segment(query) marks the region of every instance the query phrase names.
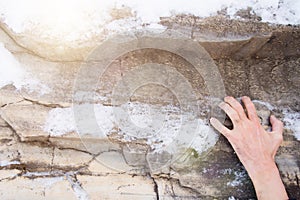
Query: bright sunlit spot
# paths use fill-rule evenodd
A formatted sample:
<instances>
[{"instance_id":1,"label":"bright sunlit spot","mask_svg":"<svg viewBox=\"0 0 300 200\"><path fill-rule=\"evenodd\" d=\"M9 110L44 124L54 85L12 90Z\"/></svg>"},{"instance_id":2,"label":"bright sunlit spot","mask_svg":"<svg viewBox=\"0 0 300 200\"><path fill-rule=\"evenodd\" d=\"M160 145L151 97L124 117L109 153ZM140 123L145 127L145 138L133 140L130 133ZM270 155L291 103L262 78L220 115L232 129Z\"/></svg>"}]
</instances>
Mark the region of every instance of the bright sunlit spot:
<instances>
[{"instance_id":1,"label":"bright sunlit spot","mask_svg":"<svg viewBox=\"0 0 300 200\"><path fill-rule=\"evenodd\" d=\"M157 28L160 24L160 17L166 17L181 14L193 15L201 17L207 17L216 15L218 11L226 9L227 15L231 18L240 18L236 14L239 10L251 8L251 13L261 17L262 22L266 22L282 24L300 24L300 1L294 0L287 0L279 5L277 0L260 0L243 2L235 0L212 0L208 2L196 0L190 0L188 4L180 0L173 0L171 4L168 0L154 0L150 1L132 0L56 0L49 1L31 0L12 0L8 1L4 0L0 0L0 21L5 24L16 33L24 33L32 36L38 39L45 40L51 39L51 43L60 42L67 43L69 42L90 40L93 36L97 36L102 33L109 34L114 32L131 30L136 28L148 26ZM123 15L113 14L113 9L127 9L127 14Z\"/></svg>"},{"instance_id":2,"label":"bright sunlit spot","mask_svg":"<svg viewBox=\"0 0 300 200\"><path fill-rule=\"evenodd\" d=\"M104 1L66 0L60 1L62 0L45 1L33 0L21 1L13 0L9 3L4 3L0 1L0 12L5 14L1 15L5 23L10 25L11 28L17 33L30 32L42 38L51 38L57 40L72 41L72 40L88 38L92 33L96 33L100 30L102 25L111 19L108 10L112 8L113 4L108 1ZM13 5L19 5L19 11L16 11L16 7Z\"/></svg>"}]
</instances>

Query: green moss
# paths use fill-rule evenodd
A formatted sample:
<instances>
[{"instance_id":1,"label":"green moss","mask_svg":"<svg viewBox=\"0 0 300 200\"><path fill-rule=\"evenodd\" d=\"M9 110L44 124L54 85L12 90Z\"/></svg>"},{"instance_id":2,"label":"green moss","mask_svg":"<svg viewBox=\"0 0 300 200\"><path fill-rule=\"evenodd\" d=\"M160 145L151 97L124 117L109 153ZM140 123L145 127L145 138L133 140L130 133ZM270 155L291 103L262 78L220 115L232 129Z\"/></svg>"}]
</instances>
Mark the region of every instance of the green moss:
<instances>
[{"instance_id":1,"label":"green moss","mask_svg":"<svg viewBox=\"0 0 300 200\"><path fill-rule=\"evenodd\" d=\"M193 148L189 148L188 147L187 152L191 157L198 159L196 158L199 158L199 153Z\"/></svg>"}]
</instances>

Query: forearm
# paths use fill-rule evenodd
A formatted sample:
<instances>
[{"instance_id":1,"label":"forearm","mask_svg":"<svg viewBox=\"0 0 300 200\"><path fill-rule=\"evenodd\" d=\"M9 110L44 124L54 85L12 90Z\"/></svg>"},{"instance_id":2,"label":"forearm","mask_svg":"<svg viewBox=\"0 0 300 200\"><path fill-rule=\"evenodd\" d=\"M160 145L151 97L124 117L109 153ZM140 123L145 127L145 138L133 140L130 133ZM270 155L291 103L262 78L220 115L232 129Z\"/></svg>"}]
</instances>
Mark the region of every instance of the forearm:
<instances>
[{"instance_id":1,"label":"forearm","mask_svg":"<svg viewBox=\"0 0 300 200\"><path fill-rule=\"evenodd\" d=\"M257 197L260 200L270 200L268 199L277 200L287 200L288 198L285 188L280 177L280 175L277 167L275 163L272 163L267 166L266 166L262 169L249 169L248 173L254 185L256 191Z\"/></svg>"}]
</instances>

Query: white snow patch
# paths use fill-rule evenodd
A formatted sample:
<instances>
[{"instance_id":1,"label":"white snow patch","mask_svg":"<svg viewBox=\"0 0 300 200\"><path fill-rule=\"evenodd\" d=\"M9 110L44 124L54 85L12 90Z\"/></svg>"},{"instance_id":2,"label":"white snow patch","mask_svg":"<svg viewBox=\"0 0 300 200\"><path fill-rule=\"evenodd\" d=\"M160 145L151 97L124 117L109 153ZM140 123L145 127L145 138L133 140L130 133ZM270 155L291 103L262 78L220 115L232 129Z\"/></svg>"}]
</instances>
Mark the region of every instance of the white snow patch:
<instances>
[{"instance_id":1,"label":"white snow patch","mask_svg":"<svg viewBox=\"0 0 300 200\"><path fill-rule=\"evenodd\" d=\"M299 140L300 140L300 112L296 112L288 108L279 107L284 115L283 121L285 122L285 127L283 128L287 128L293 131L294 134L296 139ZM253 100L252 102L260 104L265 106L271 111L275 110L277 108L278 110L278 108L270 104L270 103L258 100Z\"/></svg>"},{"instance_id":2,"label":"white snow patch","mask_svg":"<svg viewBox=\"0 0 300 200\"><path fill-rule=\"evenodd\" d=\"M168 146L174 142L184 146L189 145L200 153L206 150L217 142L218 138L218 134L203 121L188 113L181 113L180 109L171 105L157 107L157 106L139 103L130 103L117 107L106 106L98 104L82 104L72 108L57 108L53 109L49 112L47 120L44 126L44 130L48 132L53 136L63 135L70 132L76 132L82 135L91 135L97 137L106 137L113 133L117 133L124 142L133 141L140 139L144 139L149 146L155 151L159 151ZM188 136L195 133L195 138L182 138L181 131ZM183 123L186 122L191 122L195 124L195 128ZM170 148L170 151L175 150ZM90 118L91 115L94 119ZM88 112L93 112L92 114Z\"/></svg>"},{"instance_id":3,"label":"white snow patch","mask_svg":"<svg viewBox=\"0 0 300 200\"><path fill-rule=\"evenodd\" d=\"M284 117L283 121L284 120L286 127L287 128L293 131L294 135L296 138L296 139L300 141L300 112L298 112L292 111L288 109L284 109L283 111Z\"/></svg>"},{"instance_id":4,"label":"white snow patch","mask_svg":"<svg viewBox=\"0 0 300 200\"><path fill-rule=\"evenodd\" d=\"M199 119L198 133L196 137L193 140L193 142L191 146L193 148L198 152L202 152L207 150L211 147L215 145L218 140L218 134L215 133L214 129L202 120Z\"/></svg>"},{"instance_id":5,"label":"white snow patch","mask_svg":"<svg viewBox=\"0 0 300 200\"><path fill-rule=\"evenodd\" d=\"M44 127L44 131L48 132L52 136L58 136L71 132L75 132L76 130L76 128L74 116L72 108L53 108L49 113Z\"/></svg>"},{"instance_id":6,"label":"white snow patch","mask_svg":"<svg viewBox=\"0 0 300 200\"><path fill-rule=\"evenodd\" d=\"M72 185L72 187L76 196L79 200L89 200L89 197L87 192L81 187L79 183L76 182L76 183Z\"/></svg>"},{"instance_id":7,"label":"white snow patch","mask_svg":"<svg viewBox=\"0 0 300 200\"><path fill-rule=\"evenodd\" d=\"M21 81L25 73L25 71L21 68L20 64L10 52L5 48L3 43L0 42L0 71L1 69L0 78L0 88L6 85L10 84L14 84L16 88L20 88L22 85Z\"/></svg>"},{"instance_id":8,"label":"white snow patch","mask_svg":"<svg viewBox=\"0 0 300 200\"><path fill-rule=\"evenodd\" d=\"M88 193L82 188L80 183L79 182L74 180L72 176L69 176L73 174L69 173L67 174L66 175L67 179L71 185L74 192L78 200L88 200L90 199Z\"/></svg>"},{"instance_id":9,"label":"white snow patch","mask_svg":"<svg viewBox=\"0 0 300 200\"><path fill-rule=\"evenodd\" d=\"M64 177L60 176L62 177L46 177L33 179L33 183L34 182L40 186L41 185L42 185L46 188L49 188L56 183L59 182L63 181Z\"/></svg>"},{"instance_id":10,"label":"white snow patch","mask_svg":"<svg viewBox=\"0 0 300 200\"><path fill-rule=\"evenodd\" d=\"M228 168L230 169L225 169L223 173L224 175L227 174L233 174L235 176L234 180L233 180L229 182L227 182L228 187L229 186L236 187L242 185L243 185L243 183L246 179L247 175L246 171L233 171L235 170Z\"/></svg>"},{"instance_id":11,"label":"white snow patch","mask_svg":"<svg viewBox=\"0 0 300 200\"><path fill-rule=\"evenodd\" d=\"M2 160L4 161L0 161L0 167L4 167L12 165L18 165L21 163L18 161L10 161Z\"/></svg>"},{"instance_id":12,"label":"white snow patch","mask_svg":"<svg viewBox=\"0 0 300 200\"><path fill-rule=\"evenodd\" d=\"M137 0L55 0L51 1L29 0L20 1L18 0L9 0L11 1L0 0L0 20L7 24L16 33L30 32L35 34L42 38L52 38L65 41L87 40L96 35L103 32L104 30L109 32L115 30L129 29L148 26L157 28L159 22L161 17L166 17L178 14L190 14L201 17L207 17L216 15L221 9L227 9L227 14L232 18L239 18L236 14L238 10L252 8L252 13L261 17L263 22L267 22L279 24L300 24L300 1L296 0L251 0L247 1L229 0L212 0L208 1L190 0L188 2L180 0L174 0L171 2L167 0L147 0L143 1ZM125 16L120 19L114 19L111 14L113 9L123 9L130 8L131 16Z\"/></svg>"},{"instance_id":13,"label":"white snow patch","mask_svg":"<svg viewBox=\"0 0 300 200\"><path fill-rule=\"evenodd\" d=\"M21 65L16 59L11 52L7 50L4 46L4 44L0 42L0 72L1 70L0 77L0 88L1 88L6 85L11 84L12 84L19 90L23 88L30 92L34 92L35 91L39 92L40 95L50 92L50 88L47 86L43 84L38 80L32 77L32 74L29 73L24 70Z\"/></svg>"},{"instance_id":14,"label":"white snow patch","mask_svg":"<svg viewBox=\"0 0 300 200\"><path fill-rule=\"evenodd\" d=\"M58 177L64 176L65 175L61 172L56 171L46 172L31 172L27 171L26 173L21 176L33 178L40 177L45 177L53 175L56 175Z\"/></svg>"}]
</instances>

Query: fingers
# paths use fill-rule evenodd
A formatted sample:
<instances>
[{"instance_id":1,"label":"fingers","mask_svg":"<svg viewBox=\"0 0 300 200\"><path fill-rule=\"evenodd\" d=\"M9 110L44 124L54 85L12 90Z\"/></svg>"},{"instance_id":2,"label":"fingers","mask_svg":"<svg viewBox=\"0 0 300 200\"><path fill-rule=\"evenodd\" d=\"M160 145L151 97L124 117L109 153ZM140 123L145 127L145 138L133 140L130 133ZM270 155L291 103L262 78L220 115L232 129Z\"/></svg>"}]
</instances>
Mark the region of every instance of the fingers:
<instances>
[{"instance_id":1,"label":"fingers","mask_svg":"<svg viewBox=\"0 0 300 200\"><path fill-rule=\"evenodd\" d=\"M227 138L229 137L230 131L230 130L223 125L220 121L215 118L211 118L210 121L210 122L215 129L217 130Z\"/></svg>"},{"instance_id":2,"label":"fingers","mask_svg":"<svg viewBox=\"0 0 300 200\"><path fill-rule=\"evenodd\" d=\"M244 97L246 96L242 97L242 100L246 108L248 116L249 119L253 121L259 122L259 119L257 115L255 106L254 105L249 97Z\"/></svg>"},{"instance_id":3,"label":"fingers","mask_svg":"<svg viewBox=\"0 0 300 200\"><path fill-rule=\"evenodd\" d=\"M235 98L231 97L225 97L224 100L227 103L236 111L237 111L237 112L239 116L241 120L242 118L242 120L247 118L247 117L244 110L242 106Z\"/></svg>"},{"instance_id":4,"label":"fingers","mask_svg":"<svg viewBox=\"0 0 300 200\"><path fill-rule=\"evenodd\" d=\"M229 105L229 104L223 102L219 104L219 106L230 118L234 126L236 124L240 121L240 119L239 115L236 110Z\"/></svg>"},{"instance_id":5,"label":"fingers","mask_svg":"<svg viewBox=\"0 0 300 200\"><path fill-rule=\"evenodd\" d=\"M273 115L271 115L270 120L272 127L272 131L279 134L282 134L283 130L283 123Z\"/></svg>"}]
</instances>

